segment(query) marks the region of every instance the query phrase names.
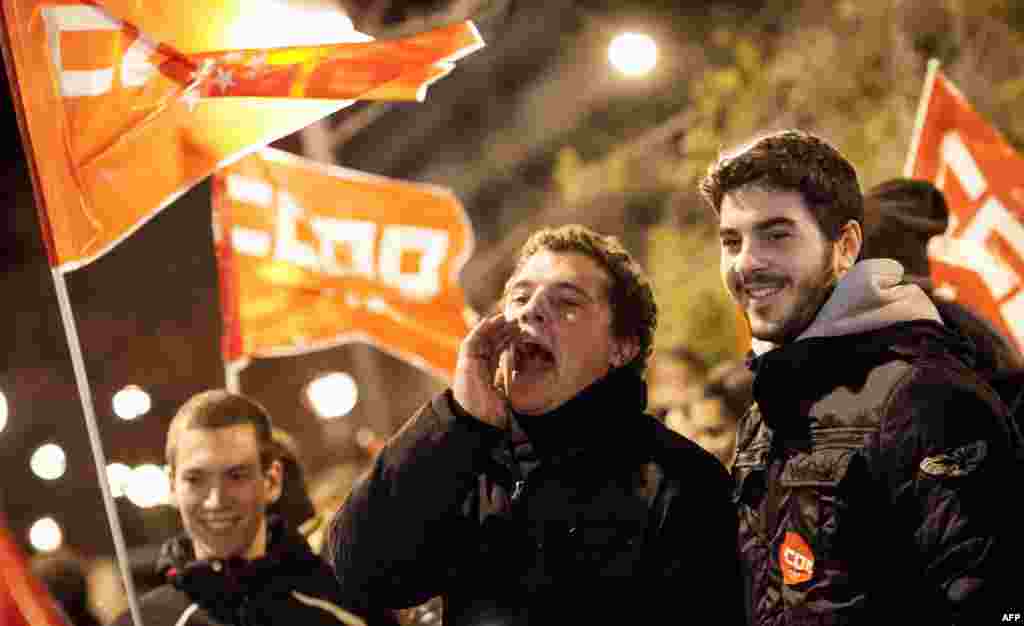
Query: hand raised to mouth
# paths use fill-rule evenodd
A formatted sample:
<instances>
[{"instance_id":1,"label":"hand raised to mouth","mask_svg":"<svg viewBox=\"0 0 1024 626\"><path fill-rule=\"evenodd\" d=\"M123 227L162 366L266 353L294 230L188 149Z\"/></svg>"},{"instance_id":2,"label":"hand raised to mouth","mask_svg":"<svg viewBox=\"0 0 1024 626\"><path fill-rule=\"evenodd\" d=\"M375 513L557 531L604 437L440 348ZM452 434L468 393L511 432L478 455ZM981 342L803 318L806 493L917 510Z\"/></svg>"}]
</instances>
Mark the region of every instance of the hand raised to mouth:
<instances>
[{"instance_id":1,"label":"hand raised to mouth","mask_svg":"<svg viewBox=\"0 0 1024 626\"><path fill-rule=\"evenodd\" d=\"M484 422L503 429L507 427L509 418L507 404L508 367L499 368L503 354L521 334L518 323L506 320L503 314L499 313L483 319L469 332L460 345L452 388L455 401L469 414Z\"/></svg>"}]
</instances>

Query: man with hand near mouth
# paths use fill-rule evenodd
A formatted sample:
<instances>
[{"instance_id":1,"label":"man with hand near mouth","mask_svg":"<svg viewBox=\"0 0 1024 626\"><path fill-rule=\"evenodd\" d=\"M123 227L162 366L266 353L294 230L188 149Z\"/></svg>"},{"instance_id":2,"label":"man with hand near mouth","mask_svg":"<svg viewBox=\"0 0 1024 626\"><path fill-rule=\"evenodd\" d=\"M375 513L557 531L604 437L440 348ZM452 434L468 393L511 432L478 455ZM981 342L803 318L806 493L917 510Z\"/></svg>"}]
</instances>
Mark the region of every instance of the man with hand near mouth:
<instances>
[{"instance_id":1,"label":"man with hand near mouth","mask_svg":"<svg viewBox=\"0 0 1024 626\"><path fill-rule=\"evenodd\" d=\"M446 626L593 623L652 623L671 615L683 620L696 602L720 624L739 623L742 601L735 542L736 522L727 474L712 456L645 413L646 390L643 378L657 317L652 291L640 268L618 241L577 225L538 231L526 243L504 291L501 312L481 320L461 343L453 386L427 404L386 444L369 475L356 487L333 523L329 554L353 606L367 610L403 608L442 595Z\"/></svg>"},{"instance_id":2,"label":"man with hand near mouth","mask_svg":"<svg viewBox=\"0 0 1024 626\"><path fill-rule=\"evenodd\" d=\"M282 460L274 458L270 417L260 405L245 397L218 389L197 394L182 406L170 424L166 446L174 502L180 512L185 533L164 543L157 566L167 582L140 598L140 613L145 626L269 626L290 623L316 626L365 625L364 621L339 606L342 594L329 566L313 553L302 537L279 518L267 518L266 510L282 493ZM127 612L114 623L118 626L130 626L134 623Z\"/></svg>"},{"instance_id":3,"label":"man with hand near mouth","mask_svg":"<svg viewBox=\"0 0 1024 626\"><path fill-rule=\"evenodd\" d=\"M753 339L754 404L740 422L733 471L740 518L739 539L751 624L871 624L880 623L983 624L1010 612L1007 576L1020 556L1010 544L1010 524L1018 524L991 489L1014 475L1013 456L1020 443L1000 400L971 367L970 347L944 325L932 302L918 286L903 282L903 266L889 258L858 261L862 245L863 200L854 168L840 153L816 136L797 131L784 131L764 137L713 163L700 188L719 221L722 277L729 292L747 317Z\"/></svg>"}]
</instances>

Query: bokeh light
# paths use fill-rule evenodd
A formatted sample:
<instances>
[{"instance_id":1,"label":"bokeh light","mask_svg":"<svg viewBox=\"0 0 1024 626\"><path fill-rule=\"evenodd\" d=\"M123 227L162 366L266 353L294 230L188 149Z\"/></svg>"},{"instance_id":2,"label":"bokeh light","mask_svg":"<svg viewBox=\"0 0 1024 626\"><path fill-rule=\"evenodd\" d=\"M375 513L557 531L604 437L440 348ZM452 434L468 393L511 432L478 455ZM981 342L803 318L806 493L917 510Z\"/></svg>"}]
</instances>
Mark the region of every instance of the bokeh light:
<instances>
[{"instance_id":1,"label":"bokeh light","mask_svg":"<svg viewBox=\"0 0 1024 626\"><path fill-rule=\"evenodd\" d=\"M29 532L29 541L33 548L40 552L51 552L60 548L63 542L63 533L59 524L51 517L43 517L31 525Z\"/></svg>"},{"instance_id":2,"label":"bokeh light","mask_svg":"<svg viewBox=\"0 0 1024 626\"><path fill-rule=\"evenodd\" d=\"M124 420L133 420L148 413L152 406L151 397L147 392L137 385L128 385L123 388L114 394L112 403L114 412L118 417Z\"/></svg>"},{"instance_id":3,"label":"bokeh light","mask_svg":"<svg viewBox=\"0 0 1024 626\"><path fill-rule=\"evenodd\" d=\"M4 430L7 424L9 411L8 401L6 395L0 390L0 433Z\"/></svg>"},{"instance_id":4,"label":"bokeh light","mask_svg":"<svg viewBox=\"0 0 1024 626\"><path fill-rule=\"evenodd\" d=\"M152 464L143 464L133 470L124 490L125 497L139 508L149 508L169 503L170 491L170 483L168 474L162 467Z\"/></svg>"},{"instance_id":5,"label":"bokeh light","mask_svg":"<svg viewBox=\"0 0 1024 626\"><path fill-rule=\"evenodd\" d=\"M111 496L115 498L124 496L128 485L132 476L132 469L128 466L122 463L110 463L107 467L107 479L111 492Z\"/></svg>"},{"instance_id":6,"label":"bokeh light","mask_svg":"<svg viewBox=\"0 0 1024 626\"><path fill-rule=\"evenodd\" d=\"M640 33L627 32L617 35L612 41L608 50L608 58L613 67L620 72L628 76L642 76L652 71L657 62L657 45L653 38L648 35Z\"/></svg>"},{"instance_id":7,"label":"bokeh light","mask_svg":"<svg viewBox=\"0 0 1024 626\"><path fill-rule=\"evenodd\" d=\"M352 411L358 400L358 387L353 377L346 373L340 372L331 372L315 379L307 385L306 394L309 403L315 413L323 419L332 419L346 415Z\"/></svg>"},{"instance_id":8,"label":"bokeh light","mask_svg":"<svg viewBox=\"0 0 1024 626\"><path fill-rule=\"evenodd\" d=\"M40 478L46 480L55 480L63 476L66 470L67 460L64 450L58 445L53 443L48 443L40 446L34 451L30 459L30 466L34 474Z\"/></svg>"}]
</instances>

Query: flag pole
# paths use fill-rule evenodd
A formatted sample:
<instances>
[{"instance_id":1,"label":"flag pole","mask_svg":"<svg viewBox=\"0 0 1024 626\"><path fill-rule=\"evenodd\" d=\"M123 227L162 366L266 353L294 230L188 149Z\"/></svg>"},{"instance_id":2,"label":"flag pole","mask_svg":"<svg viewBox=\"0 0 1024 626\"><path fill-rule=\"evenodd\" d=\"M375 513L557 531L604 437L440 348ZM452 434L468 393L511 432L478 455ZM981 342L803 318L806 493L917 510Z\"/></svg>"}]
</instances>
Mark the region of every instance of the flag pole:
<instances>
[{"instance_id":1,"label":"flag pole","mask_svg":"<svg viewBox=\"0 0 1024 626\"><path fill-rule=\"evenodd\" d=\"M82 352L64 275L59 267L51 267L61 316L71 356L77 386L84 415L103 500L126 590L130 613L136 626L144 626L138 604L122 529L107 477L105 456L102 447Z\"/></svg>"},{"instance_id":2,"label":"flag pole","mask_svg":"<svg viewBox=\"0 0 1024 626\"><path fill-rule=\"evenodd\" d=\"M225 377L225 388L229 393L237 394L241 393L240 377L241 371L248 365L248 359L236 359L238 360L225 361L224 367Z\"/></svg>"},{"instance_id":3,"label":"flag pole","mask_svg":"<svg viewBox=\"0 0 1024 626\"><path fill-rule=\"evenodd\" d=\"M903 175L906 179L912 177L916 161L916 157L927 114L928 106L940 63L938 59L933 58L928 61L924 85L916 114L914 128L912 133L910 146L904 166Z\"/></svg>"}]
</instances>

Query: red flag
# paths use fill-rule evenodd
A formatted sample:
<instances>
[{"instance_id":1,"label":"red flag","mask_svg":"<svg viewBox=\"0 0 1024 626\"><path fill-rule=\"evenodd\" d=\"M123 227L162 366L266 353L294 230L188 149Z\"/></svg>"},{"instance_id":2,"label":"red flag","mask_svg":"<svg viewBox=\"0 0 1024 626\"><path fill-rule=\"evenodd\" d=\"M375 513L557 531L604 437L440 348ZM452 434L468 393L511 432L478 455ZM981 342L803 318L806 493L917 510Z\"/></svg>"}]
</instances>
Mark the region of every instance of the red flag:
<instances>
[{"instance_id":1,"label":"red flag","mask_svg":"<svg viewBox=\"0 0 1024 626\"><path fill-rule=\"evenodd\" d=\"M945 291L989 320L1024 351L1024 160L994 128L975 111L959 91L937 68L932 67L925 85L917 129L905 175L931 181L942 190L950 209L950 225L946 235L933 238L929 244L931 272L937 288Z\"/></svg>"},{"instance_id":2,"label":"red flag","mask_svg":"<svg viewBox=\"0 0 1024 626\"><path fill-rule=\"evenodd\" d=\"M355 99L422 100L427 85L451 70L451 62L483 45L470 22L399 40L375 42L355 31L339 9L317 9L270 0L211 0L199 3L152 0L4 0L5 57L36 186L36 194L52 265L68 272L98 257L223 163L333 113ZM323 25L333 25L334 32L327 36ZM255 14L273 21L256 21ZM321 38L311 45L310 34Z\"/></svg>"},{"instance_id":3,"label":"red flag","mask_svg":"<svg viewBox=\"0 0 1024 626\"><path fill-rule=\"evenodd\" d=\"M67 626L54 601L41 582L32 574L26 558L8 529L4 517L0 514L0 624L7 626Z\"/></svg>"},{"instance_id":4,"label":"red flag","mask_svg":"<svg viewBox=\"0 0 1024 626\"><path fill-rule=\"evenodd\" d=\"M467 331L464 294L458 284L458 274L473 246L472 230L462 206L451 192L438 187L395 180L311 161L267 147L219 171L214 179L213 196L215 231L222 289L225 362L232 362L251 356L273 356L305 352L353 341L366 341L447 380L454 370L459 342Z\"/></svg>"}]
</instances>

